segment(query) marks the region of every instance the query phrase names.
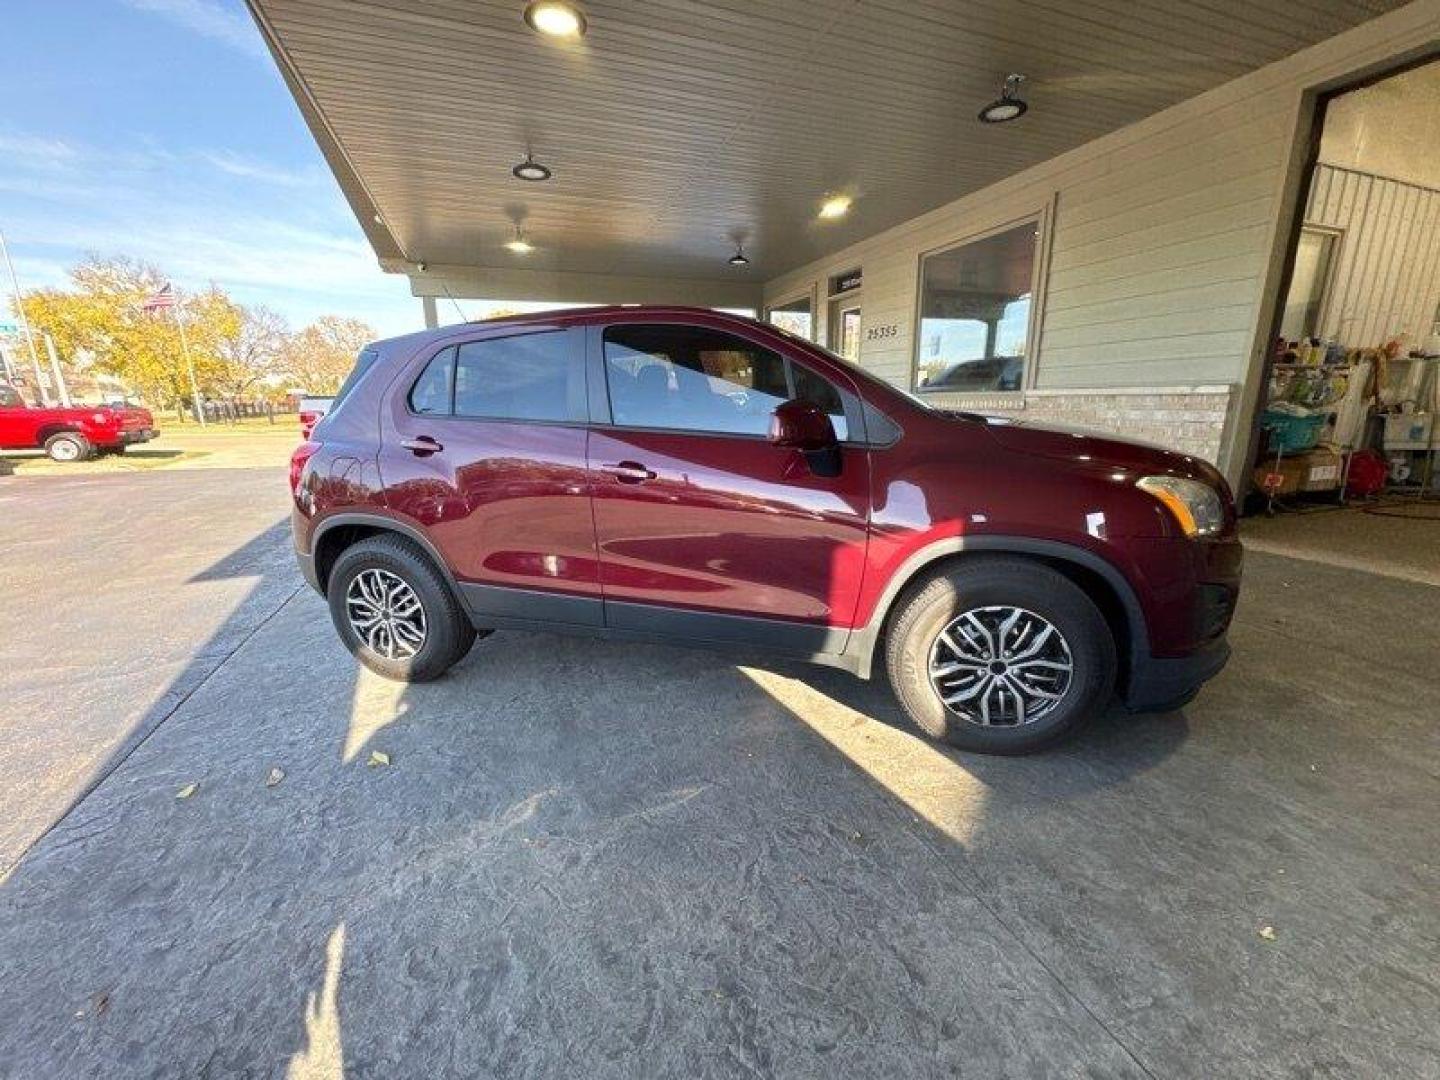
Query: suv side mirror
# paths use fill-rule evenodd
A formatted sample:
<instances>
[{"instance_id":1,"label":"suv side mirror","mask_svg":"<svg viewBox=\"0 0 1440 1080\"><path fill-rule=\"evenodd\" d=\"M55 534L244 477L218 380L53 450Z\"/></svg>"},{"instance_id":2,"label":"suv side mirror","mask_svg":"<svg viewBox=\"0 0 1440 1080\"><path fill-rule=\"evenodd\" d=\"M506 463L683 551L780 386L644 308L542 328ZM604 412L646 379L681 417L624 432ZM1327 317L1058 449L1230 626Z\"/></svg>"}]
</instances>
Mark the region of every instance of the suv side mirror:
<instances>
[{"instance_id":1,"label":"suv side mirror","mask_svg":"<svg viewBox=\"0 0 1440 1080\"><path fill-rule=\"evenodd\" d=\"M793 448L806 452L825 451L837 446L838 442L834 428L829 417L820 406L810 401L796 399L782 403L773 412L770 425L769 441L776 446Z\"/></svg>"}]
</instances>

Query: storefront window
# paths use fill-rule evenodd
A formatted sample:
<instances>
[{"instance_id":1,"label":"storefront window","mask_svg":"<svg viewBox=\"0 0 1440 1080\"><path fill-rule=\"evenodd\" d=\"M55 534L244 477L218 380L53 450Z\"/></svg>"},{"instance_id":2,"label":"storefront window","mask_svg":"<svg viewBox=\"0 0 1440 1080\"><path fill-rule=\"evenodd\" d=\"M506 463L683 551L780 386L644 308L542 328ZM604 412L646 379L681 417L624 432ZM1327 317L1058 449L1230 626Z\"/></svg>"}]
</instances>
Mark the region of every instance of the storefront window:
<instances>
[{"instance_id":1,"label":"storefront window","mask_svg":"<svg viewBox=\"0 0 1440 1080\"><path fill-rule=\"evenodd\" d=\"M775 326L808 340L813 340L813 306L810 298L807 296L773 307L769 311L769 321Z\"/></svg>"},{"instance_id":2,"label":"storefront window","mask_svg":"<svg viewBox=\"0 0 1440 1080\"><path fill-rule=\"evenodd\" d=\"M915 382L918 390L928 392L985 392L1023 389L1038 242L1039 222L1034 220L926 257L922 262L920 321Z\"/></svg>"}]
</instances>

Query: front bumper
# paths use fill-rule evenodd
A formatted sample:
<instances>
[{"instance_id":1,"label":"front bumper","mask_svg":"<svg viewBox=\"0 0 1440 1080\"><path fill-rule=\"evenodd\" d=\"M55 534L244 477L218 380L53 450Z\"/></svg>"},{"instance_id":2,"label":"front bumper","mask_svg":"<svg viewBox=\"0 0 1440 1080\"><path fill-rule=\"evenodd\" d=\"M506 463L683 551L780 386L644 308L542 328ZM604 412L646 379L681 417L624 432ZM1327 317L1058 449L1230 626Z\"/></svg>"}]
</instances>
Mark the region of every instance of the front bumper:
<instances>
[{"instance_id":1,"label":"front bumper","mask_svg":"<svg viewBox=\"0 0 1440 1080\"><path fill-rule=\"evenodd\" d=\"M159 436L159 432L154 429L140 429L136 430L121 431L118 440L121 445L133 445L151 441Z\"/></svg>"},{"instance_id":2,"label":"front bumper","mask_svg":"<svg viewBox=\"0 0 1440 1080\"><path fill-rule=\"evenodd\" d=\"M1125 705L1134 712L1161 711L1181 705L1193 697L1203 684L1222 670L1230 657L1231 649L1225 637L1221 636L1187 656L1176 658L1147 657L1135 661L1124 694Z\"/></svg>"}]
</instances>

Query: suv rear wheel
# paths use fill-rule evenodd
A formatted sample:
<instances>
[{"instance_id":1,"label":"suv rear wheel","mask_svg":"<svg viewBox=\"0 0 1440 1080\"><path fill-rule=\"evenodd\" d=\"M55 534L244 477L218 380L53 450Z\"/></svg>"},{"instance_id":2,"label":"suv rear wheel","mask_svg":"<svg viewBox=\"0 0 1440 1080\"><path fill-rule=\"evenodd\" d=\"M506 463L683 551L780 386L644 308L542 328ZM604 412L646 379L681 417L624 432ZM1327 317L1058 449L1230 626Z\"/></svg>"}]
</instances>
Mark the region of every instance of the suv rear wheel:
<instances>
[{"instance_id":1,"label":"suv rear wheel","mask_svg":"<svg viewBox=\"0 0 1440 1080\"><path fill-rule=\"evenodd\" d=\"M89 441L79 432L66 431L55 434L46 439L44 445L45 452L53 460L59 462L73 462L87 460L92 454L92 447Z\"/></svg>"},{"instance_id":2,"label":"suv rear wheel","mask_svg":"<svg viewBox=\"0 0 1440 1080\"><path fill-rule=\"evenodd\" d=\"M887 667L892 686L909 715L925 733L966 750L1000 754L1029 753L1055 741L1104 709L1112 694L1116 669L1115 642L1103 615L1083 590L1054 569L1028 560L985 557L954 566L911 591L901 603L886 639Z\"/></svg>"},{"instance_id":3,"label":"suv rear wheel","mask_svg":"<svg viewBox=\"0 0 1440 1080\"><path fill-rule=\"evenodd\" d=\"M449 586L432 562L411 543L395 535L366 538L345 549L338 557L327 582L327 597L333 621L345 645L366 667L387 678L410 683L435 679L466 655L478 635Z\"/></svg>"}]
</instances>

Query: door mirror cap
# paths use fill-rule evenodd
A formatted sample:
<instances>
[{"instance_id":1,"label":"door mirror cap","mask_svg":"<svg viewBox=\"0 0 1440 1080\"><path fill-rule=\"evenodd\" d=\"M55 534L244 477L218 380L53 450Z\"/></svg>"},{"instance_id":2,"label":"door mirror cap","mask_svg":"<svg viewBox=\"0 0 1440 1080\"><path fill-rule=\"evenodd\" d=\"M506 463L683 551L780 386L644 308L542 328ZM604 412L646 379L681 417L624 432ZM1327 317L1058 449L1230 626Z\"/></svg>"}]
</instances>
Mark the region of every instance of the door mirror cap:
<instances>
[{"instance_id":1,"label":"door mirror cap","mask_svg":"<svg viewBox=\"0 0 1440 1080\"><path fill-rule=\"evenodd\" d=\"M808 452L828 449L836 446L838 442L832 422L824 410L814 402L796 399L780 404L773 412L770 424L769 441L776 446L792 448Z\"/></svg>"}]
</instances>

